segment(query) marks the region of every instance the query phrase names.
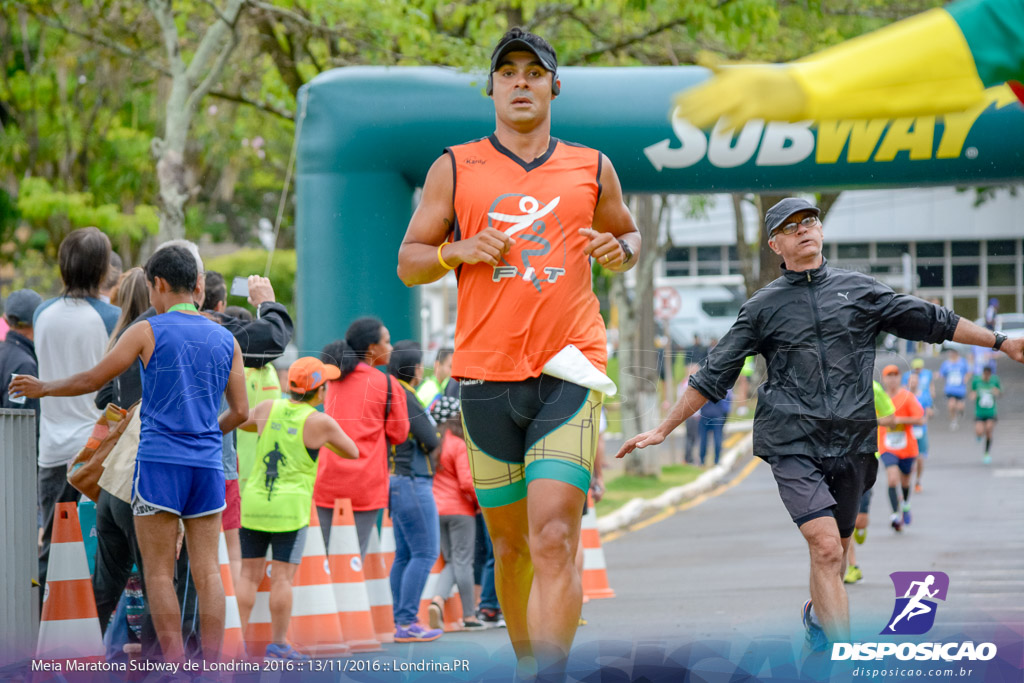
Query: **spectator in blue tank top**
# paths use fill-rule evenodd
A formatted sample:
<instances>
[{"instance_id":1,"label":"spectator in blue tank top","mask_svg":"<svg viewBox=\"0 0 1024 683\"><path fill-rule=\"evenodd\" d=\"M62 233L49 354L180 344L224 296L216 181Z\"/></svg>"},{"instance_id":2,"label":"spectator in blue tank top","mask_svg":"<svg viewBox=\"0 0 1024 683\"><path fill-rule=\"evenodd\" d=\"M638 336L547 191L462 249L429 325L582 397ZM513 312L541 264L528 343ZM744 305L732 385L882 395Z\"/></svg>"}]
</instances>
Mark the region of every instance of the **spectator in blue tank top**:
<instances>
[{"instance_id":1,"label":"spectator in blue tank top","mask_svg":"<svg viewBox=\"0 0 1024 683\"><path fill-rule=\"evenodd\" d=\"M143 366L142 424L132 497L133 513L153 621L165 660L179 663L183 658L180 612L173 581L178 520L183 520L191 561L192 576L198 594L204 660L217 661L224 632L225 597L218 562L218 543L226 490L221 456L222 436L248 419L248 408L241 352L229 331L200 315L192 302L198 274L196 261L189 251L179 246L159 249L146 263L146 280L157 315L128 328L111 351L94 368L60 380L45 382L21 375L10 384L10 392L30 397L79 395L94 392L139 359ZM221 397L226 391L228 410L218 417Z\"/></svg>"}]
</instances>

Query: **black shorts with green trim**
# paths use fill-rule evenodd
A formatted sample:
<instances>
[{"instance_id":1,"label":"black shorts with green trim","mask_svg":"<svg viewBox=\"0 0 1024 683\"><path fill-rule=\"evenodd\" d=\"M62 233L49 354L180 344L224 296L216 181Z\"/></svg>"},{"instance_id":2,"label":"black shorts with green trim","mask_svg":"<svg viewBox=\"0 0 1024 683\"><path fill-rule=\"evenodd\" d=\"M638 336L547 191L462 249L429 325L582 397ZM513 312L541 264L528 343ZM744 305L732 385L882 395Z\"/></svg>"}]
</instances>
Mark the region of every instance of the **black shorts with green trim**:
<instances>
[{"instance_id":1,"label":"black shorts with green trim","mask_svg":"<svg viewBox=\"0 0 1024 683\"><path fill-rule=\"evenodd\" d=\"M504 506L525 499L529 482L536 479L552 479L565 482L586 493L589 488L598 437L602 395L598 392L554 377L542 376L517 382L496 382L466 379L460 383L462 416L468 452L479 504L487 508Z\"/></svg>"}]
</instances>

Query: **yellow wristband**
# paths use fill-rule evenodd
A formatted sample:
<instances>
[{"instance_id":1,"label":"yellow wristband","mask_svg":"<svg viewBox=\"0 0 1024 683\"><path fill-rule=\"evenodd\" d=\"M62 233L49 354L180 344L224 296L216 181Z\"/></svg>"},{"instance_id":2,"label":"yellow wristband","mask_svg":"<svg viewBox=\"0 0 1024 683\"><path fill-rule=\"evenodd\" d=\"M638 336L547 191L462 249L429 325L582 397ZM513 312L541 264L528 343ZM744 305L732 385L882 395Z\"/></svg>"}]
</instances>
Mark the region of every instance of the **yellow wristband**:
<instances>
[{"instance_id":1,"label":"yellow wristband","mask_svg":"<svg viewBox=\"0 0 1024 683\"><path fill-rule=\"evenodd\" d=\"M437 259L440 265L446 270L453 270L455 266L450 265L443 259L442 254L442 249L446 246L451 244L451 242L445 241L438 247L437 252Z\"/></svg>"}]
</instances>

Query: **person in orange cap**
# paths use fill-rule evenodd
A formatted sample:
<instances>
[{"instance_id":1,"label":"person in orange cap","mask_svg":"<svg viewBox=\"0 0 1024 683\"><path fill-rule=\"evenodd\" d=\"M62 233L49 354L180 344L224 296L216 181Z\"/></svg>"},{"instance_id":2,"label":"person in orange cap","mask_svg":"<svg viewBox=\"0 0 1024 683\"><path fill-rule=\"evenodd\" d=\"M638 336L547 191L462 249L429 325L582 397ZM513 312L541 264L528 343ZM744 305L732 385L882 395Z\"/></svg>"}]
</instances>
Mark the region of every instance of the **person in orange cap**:
<instances>
[{"instance_id":1,"label":"person in orange cap","mask_svg":"<svg viewBox=\"0 0 1024 683\"><path fill-rule=\"evenodd\" d=\"M919 401L915 395L900 385L900 368L895 365L886 365L882 371L882 383L895 408L895 420L892 426L880 426L878 432L878 451L887 473L889 497L892 510L891 525L895 531L901 531L904 525L909 525L911 521L910 501L910 479L919 450L917 438L911 427L926 425L927 417ZM902 506L898 488L902 489Z\"/></svg>"},{"instance_id":2,"label":"person in orange cap","mask_svg":"<svg viewBox=\"0 0 1024 683\"><path fill-rule=\"evenodd\" d=\"M288 376L289 398L263 401L256 406L250 417L239 429L258 433L255 459L242 495L241 530L242 571L237 596L240 617L244 634L253 607L256 591L263 576L267 547L272 548L270 605L272 641L266 648L265 659L308 660L285 641L292 610L292 582L302 557L309 520L319 451L323 446L343 458L356 459L359 453L356 445L333 418L315 409L323 402L327 381L340 377L340 369L312 357L302 357L290 366Z\"/></svg>"}]
</instances>

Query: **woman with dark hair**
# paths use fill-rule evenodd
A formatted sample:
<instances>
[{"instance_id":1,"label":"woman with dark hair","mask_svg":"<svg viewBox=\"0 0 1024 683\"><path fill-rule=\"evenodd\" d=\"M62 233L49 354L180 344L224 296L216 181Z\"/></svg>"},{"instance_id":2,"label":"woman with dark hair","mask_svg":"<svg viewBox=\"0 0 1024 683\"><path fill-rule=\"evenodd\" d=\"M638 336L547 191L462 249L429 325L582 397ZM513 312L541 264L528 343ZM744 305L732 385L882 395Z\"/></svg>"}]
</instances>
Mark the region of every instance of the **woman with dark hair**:
<instances>
[{"instance_id":1,"label":"woman with dark hair","mask_svg":"<svg viewBox=\"0 0 1024 683\"><path fill-rule=\"evenodd\" d=\"M453 585L457 585L463 610L463 628L467 630L480 630L486 627L475 615L475 600L473 566L476 529L476 513L478 506L463 430L459 399L442 396L432 404L431 415L440 425L442 433L442 447L433 489L440 520L440 549L445 561L445 566L438 580L437 591L429 606L430 626L443 623L443 607Z\"/></svg>"},{"instance_id":2,"label":"woman with dark hair","mask_svg":"<svg viewBox=\"0 0 1024 683\"><path fill-rule=\"evenodd\" d=\"M398 380L405 394L411 433L406 441L390 449L390 498L389 507L394 529L396 546L395 560L390 575L396 629L395 642L434 641L444 633L439 629L426 629L416 621L421 594L439 553L439 524L432 486L440 442L435 424L414 393L423 378L422 349L416 341L406 340L397 343L394 347L389 365L389 373Z\"/></svg>"},{"instance_id":3,"label":"woman with dark hair","mask_svg":"<svg viewBox=\"0 0 1024 683\"><path fill-rule=\"evenodd\" d=\"M150 299L143 267L135 267L122 274L114 290L111 302L120 308L120 315L111 334L107 349L107 351L111 350L125 328L150 307Z\"/></svg>"},{"instance_id":4,"label":"woman with dark hair","mask_svg":"<svg viewBox=\"0 0 1024 683\"><path fill-rule=\"evenodd\" d=\"M365 554L371 531L388 502L389 482L387 455L390 446L403 443L408 438L409 426L405 394L398 383L373 367L388 364L392 350L389 331L377 317L364 317L353 322L346 332L345 339L332 342L321 351L321 362L340 367L341 377L328 382L323 412L334 418L358 446L359 456L357 460L344 460L321 453L313 498L326 547L329 543L331 523L335 501L341 497L351 500L361 553Z\"/></svg>"}]
</instances>

